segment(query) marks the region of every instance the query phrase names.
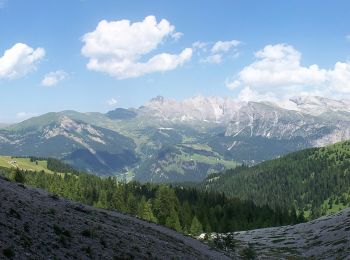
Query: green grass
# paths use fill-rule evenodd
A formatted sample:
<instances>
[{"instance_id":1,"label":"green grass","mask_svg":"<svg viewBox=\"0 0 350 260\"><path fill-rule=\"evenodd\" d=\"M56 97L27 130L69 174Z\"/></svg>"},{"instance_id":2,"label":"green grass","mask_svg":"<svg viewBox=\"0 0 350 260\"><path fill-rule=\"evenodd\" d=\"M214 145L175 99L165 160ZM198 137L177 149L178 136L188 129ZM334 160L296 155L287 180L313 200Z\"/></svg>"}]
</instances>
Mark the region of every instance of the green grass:
<instances>
[{"instance_id":1,"label":"green grass","mask_svg":"<svg viewBox=\"0 0 350 260\"><path fill-rule=\"evenodd\" d=\"M183 144L183 146L184 146L195 149L196 150L201 150L205 151L212 152L212 148L206 144L202 144L198 143L199 144Z\"/></svg>"},{"instance_id":2,"label":"green grass","mask_svg":"<svg viewBox=\"0 0 350 260\"><path fill-rule=\"evenodd\" d=\"M237 162L233 161L230 161L226 160L211 156L207 156L199 154L195 154L189 155L191 154L182 153L180 157L180 160L185 161L194 161L209 164L213 165L218 164L224 165L227 168L234 168L237 166Z\"/></svg>"},{"instance_id":3,"label":"green grass","mask_svg":"<svg viewBox=\"0 0 350 260\"><path fill-rule=\"evenodd\" d=\"M20 158L8 156L0 156L0 167L9 168L18 168L23 170L36 171L44 171L48 173L53 173L51 170L47 169L47 161L43 160L44 161L38 161L38 164L34 163L36 162L31 162L29 158Z\"/></svg>"},{"instance_id":4,"label":"green grass","mask_svg":"<svg viewBox=\"0 0 350 260\"><path fill-rule=\"evenodd\" d=\"M324 201L322 205L322 208L326 208L327 210L326 215L327 215L331 214L336 213L348 207L348 205L344 204L343 203L339 201L339 202L337 205L334 201L331 208L329 208L329 199L328 199Z\"/></svg>"},{"instance_id":5,"label":"green grass","mask_svg":"<svg viewBox=\"0 0 350 260\"><path fill-rule=\"evenodd\" d=\"M219 157L203 155L199 154L190 154L185 152L180 149L181 153L174 156L170 161L163 163L162 168L167 172L177 172L180 174L185 174L184 168L183 168L185 163L192 162L194 163L193 167L196 168L198 163L203 163L209 165L209 170L205 173L208 174L218 172L218 169L215 167L233 168L237 166L237 162L233 161L224 160ZM186 165L186 169L190 166Z\"/></svg>"}]
</instances>

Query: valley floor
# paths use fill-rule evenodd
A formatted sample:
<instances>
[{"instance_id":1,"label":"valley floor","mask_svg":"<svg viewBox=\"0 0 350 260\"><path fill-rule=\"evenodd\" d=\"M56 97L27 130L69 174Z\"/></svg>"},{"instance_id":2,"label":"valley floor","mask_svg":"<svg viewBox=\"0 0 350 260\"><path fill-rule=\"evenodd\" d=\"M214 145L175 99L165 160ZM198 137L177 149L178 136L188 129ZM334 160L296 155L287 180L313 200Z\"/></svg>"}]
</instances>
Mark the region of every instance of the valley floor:
<instances>
[{"instance_id":1,"label":"valley floor","mask_svg":"<svg viewBox=\"0 0 350 260\"><path fill-rule=\"evenodd\" d=\"M34 189L23 185L10 182L0 178L0 259L6 257L18 259L115 259L173 259L229 259L225 255L212 249L199 241L183 235L167 228L150 223L113 211L98 209L62 199L38 189Z\"/></svg>"}]
</instances>

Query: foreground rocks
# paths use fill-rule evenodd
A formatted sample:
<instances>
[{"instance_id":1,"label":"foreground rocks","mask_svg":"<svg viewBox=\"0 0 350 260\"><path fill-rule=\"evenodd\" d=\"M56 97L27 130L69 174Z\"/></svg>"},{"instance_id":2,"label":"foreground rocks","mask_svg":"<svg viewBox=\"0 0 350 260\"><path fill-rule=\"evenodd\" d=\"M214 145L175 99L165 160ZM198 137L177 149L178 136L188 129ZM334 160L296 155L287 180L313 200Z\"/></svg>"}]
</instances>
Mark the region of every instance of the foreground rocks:
<instances>
[{"instance_id":1,"label":"foreground rocks","mask_svg":"<svg viewBox=\"0 0 350 260\"><path fill-rule=\"evenodd\" d=\"M60 198L39 189L35 189L0 178L0 259L10 258L19 259L174 259L229 259L226 255L213 249L207 245L162 226L147 222L113 211L98 209ZM338 213L309 222L296 225L237 232L234 233L235 246L230 254L233 259L241 258L245 249L251 248L258 259L347 259L350 255L350 209L346 209Z\"/></svg>"},{"instance_id":2,"label":"foreground rocks","mask_svg":"<svg viewBox=\"0 0 350 260\"><path fill-rule=\"evenodd\" d=\"M313 221L292 226L287 226L254 230L233 233L237 241L236 252L250 244L259 258L268 259L350 259L350 207L338 213L320 218Z\"/></svg>"},{"instance_id":3,"label":"foreground rocks","mask_svg":"<svg viewBox=\"0 0 350 260\"><path fill-rule=\"evenodd\" d=\"M228 259L225 255L194 239L185 236L167 228L143 221L117 212L97 209L62 199L38 189L29 188L23 185L10 182L0 178L0 259L6 258L25 259L145 259Z\"/></svg>"}]
</instances>

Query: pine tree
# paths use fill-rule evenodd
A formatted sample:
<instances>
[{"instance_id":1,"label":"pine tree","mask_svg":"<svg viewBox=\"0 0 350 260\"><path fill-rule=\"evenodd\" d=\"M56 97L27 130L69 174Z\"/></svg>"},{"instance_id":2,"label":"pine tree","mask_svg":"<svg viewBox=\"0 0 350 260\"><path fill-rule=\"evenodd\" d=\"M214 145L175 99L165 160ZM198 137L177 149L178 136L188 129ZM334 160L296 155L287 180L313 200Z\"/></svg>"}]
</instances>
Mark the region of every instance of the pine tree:
<instances>
[{"instance_id":1,"label":"pine tree","mask_svg":"<svg viewBox=\"0 0 350 260\"><path fill-rule=\"evenodd\" d=\"M138 206L137 201L135 197L131 191L128 193L127 200L127 210L131 215L135 215L137 214Z\"/></svg>"},{"instance_id":2,"label":"pine tree","mask_svg":"<svg viewBox=\"0 0 350 260\"><path fill-rule=\"evenodd\" d=\"M16 182L21 183L25 183L25 178L24 174L21 170L17 169L15 170L13 170L12 173L12 179Z\"/></svg>"},{"instance_id":3,"label":"pine tree","mask_svg":"<svg viewBox=\"0 0 350 260\"><path fill-rule=\"evenodd\" d=\"M179 219L178 214L174 209L173 209L170 214L167 218L166 220L166 224L165 225L177 231L177 232L181 232L182 230Z\"/></svg>"},{"instance_id":4,"label":"pine tree","mask_svg":"<svg viewBox=\"0 0 350 260\"><path fill-rule=\"evenodd\" d=\"M157 219L154 215L152 211L152 207L151 202L149 199L144 205L142 212L142 216L141 217L146 220L149 221L156 223L157 223Z\"/></svg>"},{"instance_id":5,"label":"pine tree","mask_svg":"<svg viewBox=\"0 0 350 260\"><path fill-rule=\"evenodd\" d=\"M113 208L117 210L122 212L126 212L126 207L125 203L123 199L122 191L121 187L118 187L114 192L112 196L111 202L112 208Z\"/></svg>"},{"instance_id":6,"label":"pine tree","mask_svg":"<svg viewBox=\"0 0 350 260\"><path fill-rule=\"evenodd\" d=\"M93 206L101 208L106 208L108 207L107 196L107 192L105 190L101 190L99 194L98 200L96 204Z\"/></svg>"},{"instance_id":7,"label":"pine tree","mask_svg":"<svg viewBox=\"0 0 350 260\"><path fill-rule=\"evenodd\" d=\"M177 212L179 207L179 202L177 198L174 190L169 187L164 185L160 185L156 193L156 197L153 204L154 212L160 224L166 224L166 220L171 214L173 210Z\"/></svg>"},{"instance_id":8,"label":"pine tree","mask_svg":"<svg viewBox=\"0 0 350 260\"><path fill-rule=\"evenodd\" d=\"M145 196L142 196L142 197L138 205L137 214L137 216L144 219L143 215L144 207L145 209L146 200Z\"/></svg>"},{"instance_id":9,"label":"pine tree","mask_svg":"<svg viewBox=\"0 0 350 260\"><path fill-rule=\"evenodd\" d=\"M198 217L194 216L192 222L190 230L190 234L194 236L198 236L199 235L203 232L203 228L201 223L200 222L197 218Z\"/></svg>"},{"instance_id":10,"label":"pine tree","mask_svg":"<svg viewBox=\"0 0 350 260\"><path fill-rule=\"evenodd\" d=\"M180 209L180 222L183 228L184 233L188 233L190 228L192 219L191 208L189 202L186 200L187 201L183 202L182 206Z\"/></svg>"}]
</instances>

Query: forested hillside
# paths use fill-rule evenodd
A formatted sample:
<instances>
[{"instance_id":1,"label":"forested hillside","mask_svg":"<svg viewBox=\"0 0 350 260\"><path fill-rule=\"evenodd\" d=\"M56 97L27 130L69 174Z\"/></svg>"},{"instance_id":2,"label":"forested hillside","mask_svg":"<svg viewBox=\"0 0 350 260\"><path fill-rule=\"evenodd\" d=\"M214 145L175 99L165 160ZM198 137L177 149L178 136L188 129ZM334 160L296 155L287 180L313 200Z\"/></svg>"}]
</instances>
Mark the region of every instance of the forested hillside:
<instances>
[{"instance_id":1,"label":"forested hillside","mask_svg":"<svg viewBox=\"0 0 350 260\"><path fill-rule=\"evenodd\" d=\"M273 226L304 221L302 217L297 217L295 212L283 211L278 208L272 209L267 206L256 206L250 201L243 202L238 199L229 199L222 194L210 192L201 192L193 189L156 184L141 184L137 182L123 183L111 177L103 178L83 173L70 173L62 174L26 171L18 169L4 169L0 170L4 176L18 182L41 188L63 197L97 207L117 210L153 222L161 224L187 234L197 235L204 231L208 232L212 231L223 232ZM57 168L60 163L55 163Z\"/></svg>"},{"instance_id":2,"label":"forested hillside","mask_svg":"<svg viewBox=\"0 0 350 260\"><path fill-rule=\"evenodd\" d=\"M308 149L290 154L281 158L264 162L252 167L243 166L228 171L222 175L212 175L207 178L203 184L203 188L209 191L213 191L223 192L230 197L237 197L243 200L250 200L259 205L268 205L273 208L283 208L288 209L295 208L312 219L322 215L337 211L350 205L350 141L346 141L322 148L318 148Z\"/></svg>"}]
</instances>

